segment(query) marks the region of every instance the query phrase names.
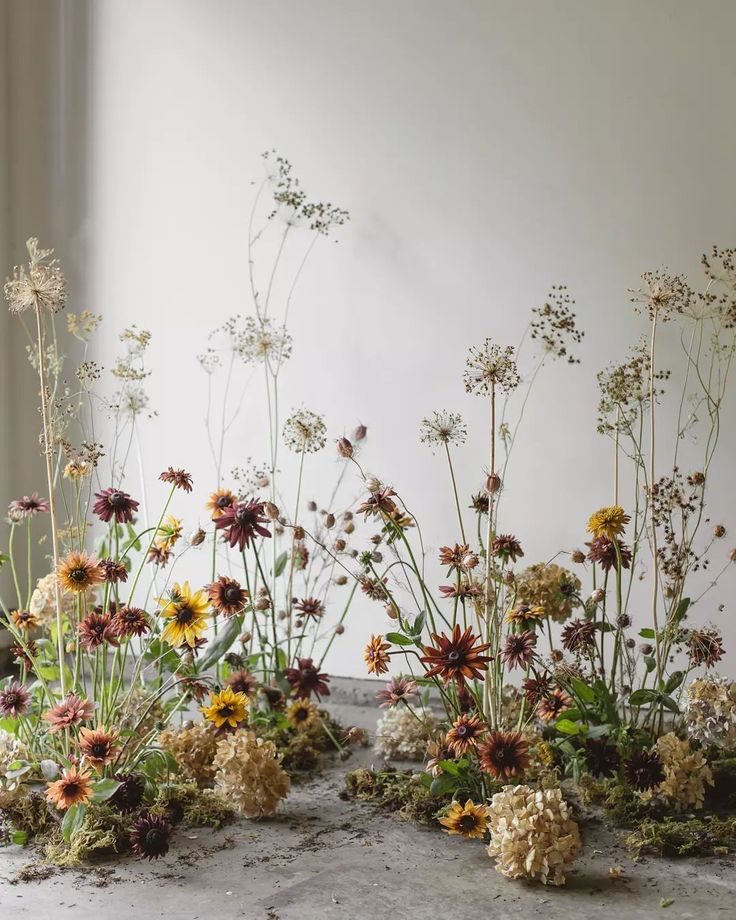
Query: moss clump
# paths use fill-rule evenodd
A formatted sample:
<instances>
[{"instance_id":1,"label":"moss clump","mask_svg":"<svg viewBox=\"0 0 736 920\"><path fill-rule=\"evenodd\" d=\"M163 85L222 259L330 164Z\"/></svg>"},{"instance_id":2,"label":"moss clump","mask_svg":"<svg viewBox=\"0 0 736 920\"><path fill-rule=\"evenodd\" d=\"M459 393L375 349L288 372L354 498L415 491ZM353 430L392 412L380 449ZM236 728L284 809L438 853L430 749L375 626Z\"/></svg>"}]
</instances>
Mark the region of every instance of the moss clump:
<instances>
[{"instance_id":1,"label":"moss clump","mask_svg":"<svg viewBox=\"0 0 736 920\"><path fill-rule=\"evenodd\" d=\"M211 789L200 789L194 781L179 783L173 783L160 788L156 798L150 809L151 814L164 816L173 824L181 823L187 826L205 826L218 827L235 817L235 810L221 794Z\"/></svg>"},{"instance_id":2,"label":"moss clump","mask_svg":"<svg viewBox=\"0 0 736 920\"><path fill-rule=\"evenodd\" d=\"M723 855L736 850L736 818L697 818L683 819L671 817L659 821L651 819L643 820L635 831L626 837L626 845L636 858L645 853L666 857Z\"/></svg>"},{"instance_id":3,"label":"moss clump","mask_svg":"<svg viewBox=\"0 0 736 920\"><path fill-rule=\"evenodd\" d=\"M72 833L68 843L63 838L59 829L50 835L45 847L45 854L52 863L65 867L74 867L104 857L124 852L130 848L131 818L116 811L105 804L92 804L87 805L81 825Z\"/></svg>"},{"instance_id":4,"label":"moss clump","mask_svg":"<svg viewBox=\"0 0 736 920\"><path fill-rule=\"evenodd\" d=\"M52 814L42 793L28 791L24 789L0 810L0 817L12 828L24 831L31 837L45 835L58 826L57 822Z\"/></svg>"},{"instance_id":5,"label":"moss clump","mask_svg":"<svg viewBox=\"0 0 736 920\"><path fill-rule=\"evenodd\" d=\"M282 766L289 774L314 772L319 767L321 755L330 752L335 752L337 748L334 740L344 736L345 732L344 728L330 716L328 712L320 710L318 719L310 725L299 729L289 726L273 726L254 725L253 729L257 735L265 740L273 742L282 758Z\"/></svg>"},{"instance_id":6,"label":"moss clump","mask_svg":"<svg viewBox=\"0 0 736 920\"><path fill-rule=\"evenodd\" d=\"M598 780L586 775L582 775L578 787L583 804L601 807L606 820L615 826L628 827L636 825L644 819L662 817L666 806L662 800L655 798L645 801L629 786L614 779Z\"/></svg>"},{"instance_id":7,"label":"moss clump","mask_svg":"<svg viewBox=\"0 0 736 920\"><path fill-rule=\"evenodd\" d=\"M341 795L345 798L356 798L361 800L374 802L382 808L397 814L399 818L429 825L435 823L438 815L446 806L450 800L450 796L439 796L431 794L426 786L421 782L420 775L411 771L401 772L393 770L379 771L362 768L347 774L345 781L345 790Z\"/></svg>"}]
</instances>

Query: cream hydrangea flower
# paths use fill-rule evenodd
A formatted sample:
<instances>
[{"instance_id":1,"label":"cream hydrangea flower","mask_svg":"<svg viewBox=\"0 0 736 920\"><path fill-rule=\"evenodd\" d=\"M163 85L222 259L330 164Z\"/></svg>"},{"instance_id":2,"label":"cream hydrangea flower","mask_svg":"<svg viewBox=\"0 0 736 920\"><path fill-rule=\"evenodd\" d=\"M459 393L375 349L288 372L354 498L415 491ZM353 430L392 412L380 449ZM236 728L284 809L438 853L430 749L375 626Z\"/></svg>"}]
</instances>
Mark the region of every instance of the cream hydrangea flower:
<instances>
[{"instance_id":1,"label":"cream hydrangea flower","mask_svg":"<svg viewBox=\"0 0 736 920\"><path fill-rule=\"evenodd\" d=\"M706 785L714 785L711 771L702 753L692 749L688 740L681 740L672 731L657 739L656 748L664 770L665 778L658 786L639 793L644 802L658 796L665 797L676 811L692 808L698 809L703 807Z\"/></svg>"},{"instance_id":2,"label":"cream hydrangea flower","mask_svg":"<svg viewBox=\"0 0 736 920\"><path fill-rule=\"evenodd\" d=\"M582 850L578 825L571 819L568 807L559 788L539 790L524 785L504 787L502 791L494 795L489 807L491 842L487 849L488 855L496 858L496 870L507 877L535 879L545 884L561 885L565 884L565 868L581 854Z\"/></svg>"},{"instance_id":3,"label":"cream hydrangea flower","mask_svg":"<svg viewBox=\"0 0 736 920\"><path fill-rule=\"evenodd\" d=\"M48 628L55 623L56 617L55 594L56 574L52 572L38 580L30 601L29 609L40 621L42 627ZM61 598L62 610L68 616L74 613L76 602L74 595L62 590ZM96 595L94 589L86 593L87 607L94 606Z\"/></svg>"},{"instance_id":4,"label":"cream hydrangea flower","mask_svg":"<svg viewBox=\"0 0 736 920\"><path fill-rule=\"evenodd\" d=\"M377 722L374 749L375 753L387 761L396 760L420 761L424 759L428 744L437 727L435 718L429 712L420 713L420 720L416 718L408 708L402 706L388 709Z\"/></svg>"},{"instance_id":5,"label":"cream hydrangea flower","mask_svg":"<svg viewBox=\"0 0 736 920\"><path fill-rule=\"evenodd\" d=\"M714 745L725 750L736 749L736 683L719 676L696 678L688 687L685 713L687 730L691 738L705 745Z\"/></svg>"},{"instance_id":6,"label":"cream hydrangea flower","mask_svg":"<svg viewBox=\"0 0 736 920\"><path fill-rule=\"evenodd\" d=\"M168 728L159 735L159 743L162 749L171 753L179 765L182 777L187 780L193 780L200 787L212 786L216 771L213 761L217 750L218 738L212 726L204 722L190 722L178 728Z\"/></svg>"},{"instance_id":7,"label":"cream hydrangea flower","mask_svg":"<svg viewBox=\"0 0 736 920\"><path fill-rule=\"evenodd\" d=\"M257 818L274 814L280 801L290 792L290 778L282 768L274 743L258 737L252 732L240 731L221 738L218 743L213 765L216 769L215 786L236 809L248 818Z\"/></svg>"},{"instance_id":8,"label":"cream hydrangea flower","mask_svg":"<svg viewBox=\"0 0 736 920\"><path fill-rule=\"evenodd\" d=\"M15 797L20 787L20 779L7 776L10 768L15 761L28 759L28 751L25 744L14 735L0 728L0 808L4 803L9 804Z\"/></svg>"}]
</instances>

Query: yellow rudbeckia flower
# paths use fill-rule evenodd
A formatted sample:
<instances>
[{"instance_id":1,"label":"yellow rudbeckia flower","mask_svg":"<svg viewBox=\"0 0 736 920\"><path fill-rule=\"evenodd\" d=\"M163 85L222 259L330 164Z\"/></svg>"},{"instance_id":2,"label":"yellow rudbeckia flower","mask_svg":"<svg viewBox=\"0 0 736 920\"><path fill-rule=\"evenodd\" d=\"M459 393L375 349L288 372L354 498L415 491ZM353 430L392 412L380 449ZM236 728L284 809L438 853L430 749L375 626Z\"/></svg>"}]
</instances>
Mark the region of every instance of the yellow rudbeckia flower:
<instances>
[{"instance_id":1,"label":"yellow rudbeckia flower","mask_svg":"<svg viewBox=\"0 0 736 920\"><path fill-rule=\"evenodd\" d=\"M204 590L192 591L187 581L182 585L175 583L168 598L157 598L157 602L164 605L160 612L162 617L169 620L162 633L163 639L176 648L185 645L194 648L198 639L204 632L207 626L207 616L209 608L209 598Z\"/></svg>"},{"instance_id":2,"label":"yellow rudbeckia flower","mask_svg":"<svg viewBox=\"0 0 736 920\"><path fill-rule=\"evenodd\" d=\"M219 692L210 694L210 705L201 709L207 719L219 729L226 724L232 728L237 728L239 724L245 721L247 712L248 700L244 693L234 691L228 686Z\"/></svg>"}]
</instances>

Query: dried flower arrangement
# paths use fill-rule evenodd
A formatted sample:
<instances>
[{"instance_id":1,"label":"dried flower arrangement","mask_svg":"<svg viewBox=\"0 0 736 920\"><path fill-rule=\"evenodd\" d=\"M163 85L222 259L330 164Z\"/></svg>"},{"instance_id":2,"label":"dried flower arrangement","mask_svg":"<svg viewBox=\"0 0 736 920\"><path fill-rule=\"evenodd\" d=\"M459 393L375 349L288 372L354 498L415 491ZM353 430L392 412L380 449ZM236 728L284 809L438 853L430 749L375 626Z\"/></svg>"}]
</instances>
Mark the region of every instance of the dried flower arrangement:
<instances>
[{"instance_id":1,"label":"dried flower arrangement","mask_svg":"<svg viewBox=\"0 0 736 920\"><path fill-rule=\"evenodd\" d=\"M698 588L696 574L720 555L719 575L736 559L736 551L718 553L727 529L708 520L705 503L736 344L736 253L715 249L703 259L705 290L697 295L683 278L664 272L647 273L631 298L647 327L646 337L624 362L601 371L598 431L612 440L612 491L610 503L589 516L587 545L524 568L522 544L501 524L501 507L508 466L529 394L544 364L555 358L576 364L575 347L582 339L567 289L554 288L545 306L534 311L522 344L541 346L527 373L521 369L522 348L502 347L488 340L470 350L464 375L465 390L486 400L490 418L488 460L483 487L471 497L472 527L458 490L452 454L466 440L467 428L457 412L437 412L423 421L421 439L446 459L456 516L456 536L438 551L447 584L433 583L419 521L394 487L366 473L356 458L350 457L368 492L358 510L380 525L384 555L364 551L357 579L364 593L383 605L393 628L369 639L364 656L369 674L384 676L399 658L403 669L379 695L384 705L412 716L380 721L378 753L415 752L421 735L428 744L420 779L429 793L452 801L439 815L446 832L489 841L488 852L503 875L561 885L582 844L564 796L583 786L588 800L604 801L611 821L615 812L652 820L702 808L727 753L735 749L736 684L712 673L724 650L719 629L694 623L694 615L718 584L718 574ZM666 325L682 342L683 366L674 374L660 366L658 343ZM672 453L666 460L660 410L667 399L674 400L676 430L670 433ZM428 715L432 700L442 708L441 725L434 731ZM648 588L649 622L634 617ZM508 421L515 391L522 405L515 423Z\"/></svg>"},{"instance_id":2,"label":"dried flower arrangement","mask_svg":"<svg viewBox=\"0 0 736 920\"><path fill-rule=\"evenodd\" d=\"M354 526L349 508L335 510L339 480L323 513L311 502L309 533L317 548L308 553L300 512L307 455L324 448L327 430L323 418L305 409L296 410L278 430L279 373L292 348L285 323L298 278L316 241L347 220L347 213L331 205L308 201L285 159L267 155L267 175L258 192L249 227L249 270L255 317L230 319L213 337L200 363L208 375L207 433L216 467L215 487L206 504L211 524L186 536L179 506L194 502L192 475L171 465L160 474L162 498L154 512L146 493L138 434L141 417L151 414L145 385L150 334L131 326L120 335L125 351L111 370L118 390L109 398L100 391L102 370L86 353L101 316L67 313L67 331L83 351L72 384L66 380L57 317L67 303L66 282L58 261L34 239L28 240L28 264L17 268L4 287L9 309L27 326L29 360L39 380L46 498L35 492L9 504L7 552L1 556L10 596L0 598L0 624L11 633L18 674L0 681L0 821L17 844L35 836L58 863L74 864L94 853L130 850L146 859L164 855L175 820L217 824L235 812L252 818L272 814L291 786L287 769L314 768L321 750L342 749L339 727L310 700L329 696L329 677L322 669L326 654L341 631L355 591L347 587L338 624L324 626L329 591L349 583L340 568ZM246 393L232 401L238 363L264 365L268 427L267 458L260 470L234 470L232 488L223 487L224 444ZM273 325L274 293L287 241L304 228L307 246L289 283L281 325ZM264 298L256 291L254 245L280 223L282 227ZM277 508L286 498L277 459L280 438L299 458L292 517ZM211 547L211 579L201 587L174 575L191 549ZM258 203L266 187L274 193L262 229L254 229ZM127 492L132 458L137 461L140 499ZM215 403L215 382L227 352L225 391ZM38 579L35 569L39 545L47 552L49 569ZM184 722L193 709L201 712L201 721ZM361 425L353 437L359 443L367 434ZM109 428L106 449L97 439Z\"/></svg>"}]
</instances>

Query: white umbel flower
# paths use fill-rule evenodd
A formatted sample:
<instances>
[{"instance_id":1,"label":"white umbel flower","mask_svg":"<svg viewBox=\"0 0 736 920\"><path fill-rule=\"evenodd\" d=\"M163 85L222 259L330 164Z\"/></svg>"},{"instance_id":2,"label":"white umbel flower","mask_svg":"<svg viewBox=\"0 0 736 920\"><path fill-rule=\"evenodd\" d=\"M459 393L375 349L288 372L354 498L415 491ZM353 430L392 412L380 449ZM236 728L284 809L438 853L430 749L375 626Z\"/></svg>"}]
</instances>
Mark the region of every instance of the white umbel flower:
<instances>
[{"instance_id":1,"label":"white umbel flower","mask_svg":"<svg viewBox=\"0 0 736 920\"><path fill-rule=\"evenodd\" d=\"M398 706L387 710L377 723L374 751L386 761L401 760L420 761L424 759L428 743L436 729L436 720L429 712L418 712L419 719L405 706Z\"/></svg>"}]
</instances>

